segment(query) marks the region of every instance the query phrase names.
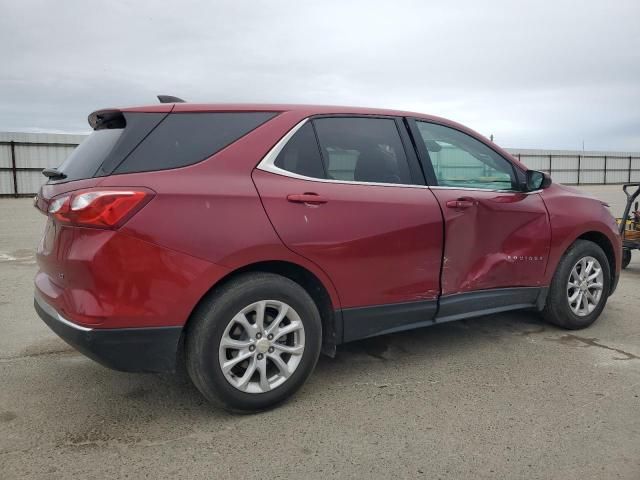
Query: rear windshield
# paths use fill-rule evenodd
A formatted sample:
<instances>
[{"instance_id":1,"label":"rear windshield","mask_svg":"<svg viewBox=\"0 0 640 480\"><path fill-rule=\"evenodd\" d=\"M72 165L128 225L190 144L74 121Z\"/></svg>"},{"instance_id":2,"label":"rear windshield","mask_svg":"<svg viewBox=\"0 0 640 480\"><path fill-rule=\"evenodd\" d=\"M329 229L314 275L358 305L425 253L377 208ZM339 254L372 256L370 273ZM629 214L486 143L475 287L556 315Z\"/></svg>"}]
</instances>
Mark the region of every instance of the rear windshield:
<instances>
[{"instance_id":1,"label":"rear windshield","mask_svg":"<svg viewBox=\"0 0 640 480\"><path fill-rule=\"evenodd\" d=\"M89 178L93 177L98 169L114 148L123 133L124 129L108 129L95 131L84 140L58 168L58 170L66 175L65 181L70 181Z\"/></svg>"},{"instance_id":2,"label":"rear windshield","mask_svg":"<svg viewBox=\"0 0 640 480\"><path fill-rule=\"evenodd\" d=\"M123 112L125 128L108 128L96 130L84 140L57 169L67 176L63 179L50 179L50 183L58 183L114 174L161 170L191 165L207 158L224 148L275 116L274 112L179 113L173 114L157 113Z\"/></svg>"}]
</instances>

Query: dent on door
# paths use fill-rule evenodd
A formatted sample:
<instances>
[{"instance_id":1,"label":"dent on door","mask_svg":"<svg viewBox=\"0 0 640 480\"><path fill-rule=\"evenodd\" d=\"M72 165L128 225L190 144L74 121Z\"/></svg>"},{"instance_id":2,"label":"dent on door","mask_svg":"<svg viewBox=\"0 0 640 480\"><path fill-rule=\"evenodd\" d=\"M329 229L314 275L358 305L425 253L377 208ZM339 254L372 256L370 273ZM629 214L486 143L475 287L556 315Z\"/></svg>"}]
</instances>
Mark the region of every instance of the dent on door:
<instances>
[{"instance_id":1,"label":"dent on door","mask_svg":"<svg viewBox=\"0 0 640 480\"><path fill-rule=\"evenodd\" d=\"M441 205L445 218L445 246L443 260L441 287L443 295L495 288L527 286L540 286L543 280L550 243L550 229L547 211L540 197L536 194L485 192L476 191L468 192L453 190L433 190ZM473 205L463 204L458 207L454 202L462 200L473 201Z\"/></svg>"}]
</instances>

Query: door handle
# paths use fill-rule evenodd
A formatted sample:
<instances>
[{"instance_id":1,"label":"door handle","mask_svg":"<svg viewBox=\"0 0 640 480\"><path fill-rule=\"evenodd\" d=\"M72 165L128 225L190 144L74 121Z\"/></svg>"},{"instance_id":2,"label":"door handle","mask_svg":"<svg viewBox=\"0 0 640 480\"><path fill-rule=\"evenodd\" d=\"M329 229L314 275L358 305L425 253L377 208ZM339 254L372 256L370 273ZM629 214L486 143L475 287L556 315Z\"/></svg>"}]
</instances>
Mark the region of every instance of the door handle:
<instances>
[{"instance_id":1,"label":"door handle","mask_svg":"<svg viewBox=\"0 0 640 480\"><path fill-rule=\"evenodd\" d=\"M328 200L321 196L317 194L313 193L305 193L303 194L291 194L287 195L287 201L295 203L303 203L313 205L317 205L327 203Z\"/></svg>"},{"instance_id":2,"label":"door handle","mask_svg":"<svg viewBox=\"0 0 640 480\"><path fill-rule=\"evenodd\" d=\"M450 200L445 203L448 208L465 209L470 208L477 204L477 200L469 197L464 197L454 200Z\"/></svg>"}]
</instances>

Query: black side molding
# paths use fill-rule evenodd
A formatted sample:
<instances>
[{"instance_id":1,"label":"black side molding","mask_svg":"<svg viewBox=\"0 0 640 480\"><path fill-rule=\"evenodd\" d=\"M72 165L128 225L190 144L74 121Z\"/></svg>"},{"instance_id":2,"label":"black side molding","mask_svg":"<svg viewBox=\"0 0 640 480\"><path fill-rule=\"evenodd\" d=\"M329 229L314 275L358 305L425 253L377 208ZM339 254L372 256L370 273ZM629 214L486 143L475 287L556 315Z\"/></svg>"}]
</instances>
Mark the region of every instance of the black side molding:
<instances>
[{"instance_id":1,"label":"black side molding","mask_svg":"<svg viewBox=\"0 0 640 480\"><path fill-rule=\"evenodd\" d=\"M342 310L343 326L343 341L347 342L368 337L396 332L426 326L433 323L433 318L437 310L437 300L402 303L368 307L348 308Z\"/></svg>"},{"instance_id":2,"label":"black side molding","mask_svg":"<svg viewBox=\"0 0 640 480\"><path fill-rule=\"evenodd\" d=\"M437 300L402 303L367 307L347 308L342 310L342 342L348 342L364 338L433 325L446 322L487 315L508 311L526 309L534 309L541 310L545 304L548 287L514 287L475 291L441 297Z\"/></svg>"},{"instance_id":3,"label":"black side molding","mask_svg":"<svg viewBox=\"0 0 640 480\"><path fill-rule=\"evenodd\" d=\"M541 288L537 287L518 287L514 288L502 288L470 292L440 297L439 308L435 321L439 323L492 314L513 310L534 308L538 305Z\"/></svg>"}]
</instances>

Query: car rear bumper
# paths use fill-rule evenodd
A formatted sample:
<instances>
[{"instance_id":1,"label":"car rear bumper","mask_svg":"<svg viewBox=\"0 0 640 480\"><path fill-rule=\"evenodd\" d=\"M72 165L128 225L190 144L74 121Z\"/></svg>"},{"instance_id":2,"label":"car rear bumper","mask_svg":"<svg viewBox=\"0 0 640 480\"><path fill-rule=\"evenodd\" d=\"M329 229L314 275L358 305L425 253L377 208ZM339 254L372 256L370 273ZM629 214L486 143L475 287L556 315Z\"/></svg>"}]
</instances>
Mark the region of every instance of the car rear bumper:
<instances>
[{"instance_id":1,"label":"car rear bumper","mask_svg":"<svg viewBox=\"0 0 640 480\"><path fill-rule=\"evenodd\" d=\"M34 305L37 312L44 322L60 337L70 345L86 356L105 366L116 370L132 372L160 372L171 371L175 370L178 346L182 330L182 327L157 327L135 328L96 329L78 325L64 318L36 292L34 299Z\"/></svg>"}]
</instances>

